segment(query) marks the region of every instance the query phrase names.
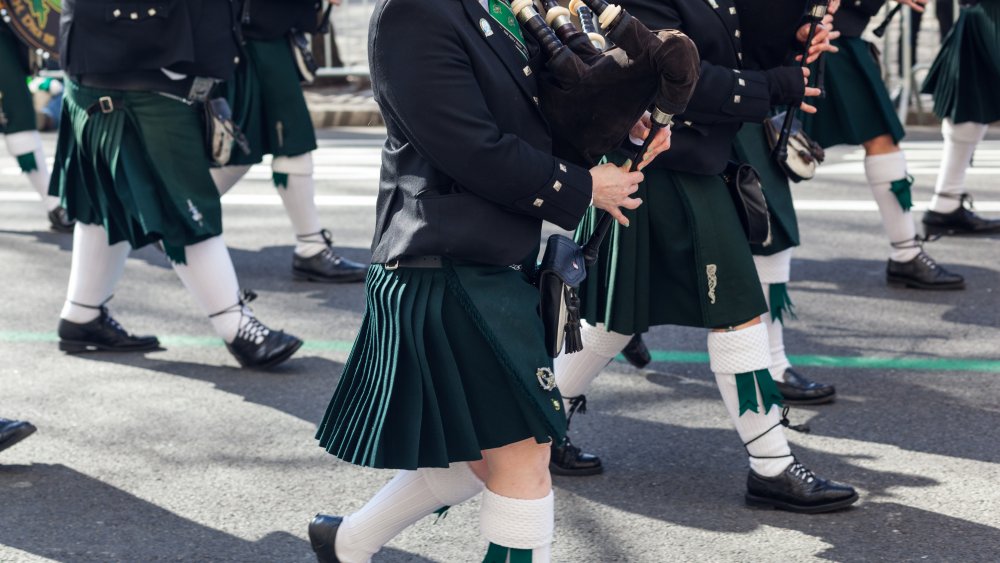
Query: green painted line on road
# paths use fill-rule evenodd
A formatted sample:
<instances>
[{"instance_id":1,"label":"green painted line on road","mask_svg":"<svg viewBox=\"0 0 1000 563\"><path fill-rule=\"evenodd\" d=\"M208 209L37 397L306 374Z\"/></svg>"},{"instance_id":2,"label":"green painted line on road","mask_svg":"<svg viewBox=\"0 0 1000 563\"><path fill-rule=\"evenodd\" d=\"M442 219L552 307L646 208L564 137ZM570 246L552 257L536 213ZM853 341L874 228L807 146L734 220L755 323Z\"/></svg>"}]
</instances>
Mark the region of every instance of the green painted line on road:
<instances>
[{"instance_id":1,"label":"green painted line on road","mask_svg":"<svg viewBox=\"0 0 1000 563\"><path fill-rule=\"evenodd\" d=\"M858 357L815 355L789 355L790 362L798 366L864 369L881 369L935 371L983 372L1000 373L1000 360L948 358L916 358ZM654 350L650 353L655 362L707 364L709 359L707 353L700 352ZM53 332L0 331L0 343L57 343L59 337ZM223 343L218 338L176 335L160 337L161 342L168 347L222 347ZM303 350L342 352L350 352L353 342L334 340L310 340L303 345ZM622 362L623 358L619 356L616 360Z\"/></svg>"}]
</instances>

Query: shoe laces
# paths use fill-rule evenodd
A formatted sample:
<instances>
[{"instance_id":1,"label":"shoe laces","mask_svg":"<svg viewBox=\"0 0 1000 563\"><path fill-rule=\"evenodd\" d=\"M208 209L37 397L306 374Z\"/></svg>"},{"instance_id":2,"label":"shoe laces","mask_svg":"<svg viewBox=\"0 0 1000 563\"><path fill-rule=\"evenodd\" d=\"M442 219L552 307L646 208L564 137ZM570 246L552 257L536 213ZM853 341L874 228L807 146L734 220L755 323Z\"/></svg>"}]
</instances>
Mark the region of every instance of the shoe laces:
<instances>
[{"instance_id":1,"label":"shoe laces","mask_svg":"<svg viewBox=\"0 0 1000 563\"><path fill-rule=\"evenodd\" d=\"M571 397L565 397L568 402L567 425L567 429L569 429L573 416L578 412L581 414L586 414L587 410L587 397L583 394Z\"/></svg>"},{"instance_id":2,"label":"shoe laces","mask_svg":"<svg viewBox=\"0 0 1000 563\"><path fill-rule=\"evenodd\" d=\"M262 344L271 331L254 316L245 314L246 321L241 323L241 327L238 329L236 338L252 342L256 345Z\"/></svg>"},{"instance_id":3,"label":"shoe laces","mask_svg":"<svg viewBox=\"0 0 1000 563\"><path fill-rule=\"evenodd\" d=\"M109 326L117 332L128 336L128 333L118 321L111 316L106 306L102 305L100 308L100 317L102 324Z\"/></svg>"},{"instance_id":4,"label":"shoe laces","mask_svg":"<svg viewBox=\"0 0 1000 563\"><path fill-rule=\"evenodd\" d=\"M788 469L788 472L797 479L805 481L806 483L810 483L814 482L816 478L815 474L801 463L795 460Z\"/></svg>"},{"instance_id":5,"label":"shoe laces","mask_svg":"<svg viewBox=\"0 0 1000 563\"><path fill-rule=\"evenodd\" d=\"M922 263L932 270L939 270L940 266L936 262L934 259L924 252L920 252L916 258Z\"/></svg>"}]
</instances>

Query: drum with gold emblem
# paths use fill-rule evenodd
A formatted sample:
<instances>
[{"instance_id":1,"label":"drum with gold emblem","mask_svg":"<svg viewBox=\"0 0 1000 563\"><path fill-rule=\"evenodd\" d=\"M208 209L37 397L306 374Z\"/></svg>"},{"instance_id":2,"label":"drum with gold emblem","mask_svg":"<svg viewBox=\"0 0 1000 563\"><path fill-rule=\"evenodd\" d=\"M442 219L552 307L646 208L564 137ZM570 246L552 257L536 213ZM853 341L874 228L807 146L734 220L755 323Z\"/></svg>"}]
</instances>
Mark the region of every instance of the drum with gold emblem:
<instances>
[{"instance_id":1,"label":"drum with gold emblem","mask_svg":"<svg viewBox=\"0 0 1000 563\"><path fill-rule=\"evenodd\" d=\"M40 52L44 58L58 59L59 22L61 10L61 0L0 0L0 7L3 11L3 19L20 39L27 45L33 49Z\"/></svg>"}]
</instances>

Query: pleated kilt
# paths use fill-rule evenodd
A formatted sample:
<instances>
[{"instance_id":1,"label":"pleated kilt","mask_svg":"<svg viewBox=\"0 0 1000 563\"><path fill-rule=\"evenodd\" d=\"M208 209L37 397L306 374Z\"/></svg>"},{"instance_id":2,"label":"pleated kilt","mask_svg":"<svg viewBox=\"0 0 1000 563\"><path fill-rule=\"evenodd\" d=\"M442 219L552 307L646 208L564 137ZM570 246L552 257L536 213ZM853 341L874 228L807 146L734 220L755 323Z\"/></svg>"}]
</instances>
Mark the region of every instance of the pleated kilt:
<instances>
[{"instance_id":1,"label":"pleated kilt","mask_svg":"<svg viewBox=\"0 0 1000 563\"><path fill-rule=\"evenodd\" d=\"M822 98L810 98L806 101L818 108L817 114L805 114L802 120L807 134L824 148L842 144L857 145L884 134L890 134L897 144L904 136L904 131L880 74L879 64L872 52L868 42L858 37L836 39L832 43L841 50L837 53L825 53L822 58L825 62L825 80L826 96ZM817 73L816 63L812 67L813 76Z\"/></svg>"},{"instance_id":2,"label":"pleated kilt","mask_svg":"<svg viewBox=\"0 0 1000 563\"><path fill-rule=\"evenodd\" d=\"M247 156L235 147L229 165L259 164L265 154L280 156L297 156L316 150L316 135L306 103L291 48L286 38L267 41L251 40L246 43L244 57L237 69L234 79L227 83L226 94L232 108L235 121L247 137L251 150Z\"/></svg>"},{"instance_id":3,"label":"pleated kilt","mask_svg":"<svg viewBox=\"0 0 1000 563\"><path fill-rule=\"evenodd\" d=\"M974 6L962 9L957 22L945 39L922 87L922 92L932 94L934 99L934 113L940 118L949 118L955 123L969 122L991 123L1000 119L1000 0L984 0Z\"/></svg>"},{"instance_id":4,"label":"pleated kilt","mask_svg":"<svg viewBox=\"0 0 1000 563\"><path fill-rule=\"evenodd\" d=\"M21 64L22 55L18 52L26 49L13 34L6 25L0 22L0 109L6 120L5 126L0 119L0 132L7 134L36 130L37 124L32 98L26 83L27 71Z\"/></svg>"},{"instance_id":5,"label":"pleated kilt","mask_svg":"<svg viewBox=\"0 0 1000 563\"><path fill-rule=\"evenodd\" d=\"M765 312L766 307L749 246L727 188L719 176L699 175L646 168L644 181L635 195L644 201L638 209L624 212L630 221L630 228L615 224L602 244L599 257L581 288L582 315L591 323L604 322L610 330L625 334L644 333L650 326L677 325L710 328L732 326L752 319ZM591 209L577 230L577 240L583 241L589 238L601 212Z\"/></svg>"},{"instance_id":6,"label":"pleated kilt","mask_svg":"<svg viewBox=\"0 0 1000 563\"><path fill-rule=\"evenodd\" d=\"M367 306L362 325L317 435L320 445L335 456L354 464L380 468L413 469L420 467L446 467L449 463L481 459L481 451L532 438L541 443L564 437L566 424L560 395L551 376L551 361L544 348L543 328L537 312L539 297L526 272L509 267L446 263L442 269L402 268L392 271L377 263L370 267L366 282Z\"/></svg>"},{"instance_id":7,"label":"pleated kilt","mask_svg":"<svg viewBox=\"0 0 1000 563\"><path fill-rule=\"evenodd\" d=\"M127 240L135 249L160 239L171 261L185 263L184 247L222 234L220 197L210 174L201 109L152 92L130 92L88 88L67 79L50 192L61 197L70 217L86 224L99 224L105 226L111 244ZM116 107L113 112L87 111L103 97L109 97Z\"/></svg>"},{"instance_id":8,"label":"pleated kilt","mask_svg":"<svg viewBox=\"0 0 1000 563\"><path fill-rule=\"evenodd\" d=\"M734 160L751 165L758 172L770 215L772 238L769 245L751 244L752 255L769 256L799 245L799 232L790 184L786 175L771 156L765 130L763 124L747 123L740 130L733 142Z\"/></svg>"}]
</instances>

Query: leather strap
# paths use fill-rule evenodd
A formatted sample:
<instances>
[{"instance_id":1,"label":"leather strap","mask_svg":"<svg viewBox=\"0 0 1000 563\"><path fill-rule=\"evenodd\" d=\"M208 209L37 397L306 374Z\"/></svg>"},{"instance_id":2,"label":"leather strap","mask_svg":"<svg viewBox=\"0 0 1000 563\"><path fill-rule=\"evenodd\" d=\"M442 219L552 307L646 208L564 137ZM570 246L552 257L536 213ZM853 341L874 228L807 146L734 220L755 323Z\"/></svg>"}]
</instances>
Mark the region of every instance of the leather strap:
<instances>
[{"instance_id":1,"label":"leather strap","mask_svg":"<svg viewBox=\"0 0 1000 563\"><path fill-rule=\"evenodd\" d=\"M404 256L384 264L385 269L391 271L401 268L415 268L438 269L443 267L443 258L440 256L426 256L406 257Z\"/></svg>"}]
</instances>

